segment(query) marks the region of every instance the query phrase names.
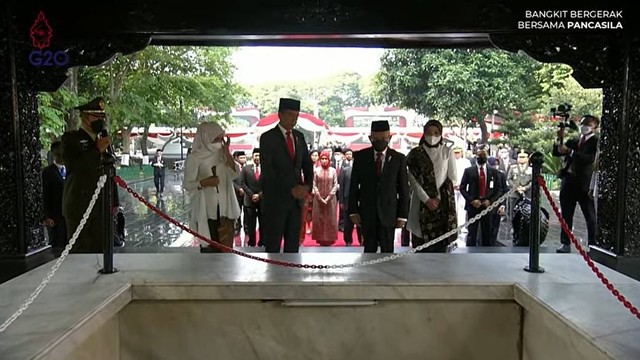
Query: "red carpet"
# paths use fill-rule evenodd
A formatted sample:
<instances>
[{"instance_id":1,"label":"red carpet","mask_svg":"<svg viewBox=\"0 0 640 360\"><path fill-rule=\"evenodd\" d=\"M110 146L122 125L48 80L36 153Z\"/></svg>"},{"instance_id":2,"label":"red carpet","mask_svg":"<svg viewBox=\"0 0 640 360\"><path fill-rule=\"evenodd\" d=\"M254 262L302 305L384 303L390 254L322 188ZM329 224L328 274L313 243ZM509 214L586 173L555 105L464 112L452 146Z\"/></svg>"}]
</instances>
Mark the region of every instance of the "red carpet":
<instances>
[{"instance_id":1,"label":"red carpet","mask_svg":"<svg viewBox=\"0 0 640 360\"><path fill-rule=\"evenodd\" d=\"M304 242L303 241L302 246L309 247L321 246L314 240L312 238L311 234L306 234ZM337 240L330 246L346 246L342 232L338 231ZM246 246L246 242L249 240L246 237L244 244L241 243L241 236L235 237L234 242L234 246ZM396 230L395 243L396 246L400 246L401 241L400 240L401 234L400 229ZM353 246L357 246L358 244L356 232L354 231L352 236L353 240ZM259 235L257 233L256 237L257 241L259 239Z\"/></svg>"}]
</instances>

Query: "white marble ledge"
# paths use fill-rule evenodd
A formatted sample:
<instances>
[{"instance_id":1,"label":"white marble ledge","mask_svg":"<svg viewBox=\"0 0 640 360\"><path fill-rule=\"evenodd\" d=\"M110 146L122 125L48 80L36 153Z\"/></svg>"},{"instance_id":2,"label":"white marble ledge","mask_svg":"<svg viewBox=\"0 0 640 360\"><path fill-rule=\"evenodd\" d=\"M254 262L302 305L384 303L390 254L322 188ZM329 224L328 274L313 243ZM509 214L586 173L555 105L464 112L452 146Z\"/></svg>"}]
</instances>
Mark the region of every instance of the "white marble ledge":
<instances>
[{"instance_id":1,"label":"white marble ledge","mask_svg":"<svg viewBox=\"0 0 640 360\"><path fill-rule=\"evenodd\" d=\"M548 284L516 285L514 290L516 302L536 316L555 317L568 326L573 335L567 334L567 336L577 336L584 337L601 351L607 358L636 360L640 358L640 320L634 316L603 286L596 286L584 284ZM632 284L624 284L615 286L628 300L637 306L640 306L640 286Z\"/></svg>"},{"instance_id":2,"label":"white marble ledge","mask_svg":"<svg viewBox=\"0 0 640 360\"><path fill-rule=\"evenodd\" d=\"M53 279L52 284L69 282L82 283L183 284L267 283L274 284L334 283L392 285L405 284L468 284L561 283L574 284L578 283L601 284L579 256L572 254L541 254L540 263L547 271L542 274L532 274L522 270L528 263L528 254L413 254L386 263L356 268L319 270L290 268L272 265L231 254L116 254L114 263L119 272L108 275L98 275L102 258L98 255L70 255ZM301 254L258 254L265 257L308 264L346 264L379 257L382 254L328 253L305 253ZM50 268L49 263L0 286L0 296L3 289L17 285L35 288ZM602 271L614 283L625 283L638 284L637 281L602 266Z\"/></svg>"},{"instance_id":3,"label":"white marble ledge","mask_svg":"<svg viewBox=\"0 0 640 360\"><path fill-rule=\"evenodd\" d=\"M119 272L108 275L98 275L102 257L97 255L71 255L36 301L0 338L0 359L31 359L40 351L62 339L64 334L82 323L93 326L106 316L100 310L109 308L109 313L116 310L105 302L124 288L128 299L166 300L184 298L237 300L250 299L417 299L510 301L514 299L527 307L527 297L538 299L558 316L579 328L589 339L597 339L609 353L623 355L635 352L634 343L640 335L631 314L613 298L577 254L541 254L540 263L547 271L542 274L531 274L522 270L529 260L527 254L414 254L383 264L351 269L312 270L279 267L229 254L116 254L114 263ZM9 317L38 285L53 263L48 263L0 286L0 323ZM305 254L266 254L261 256L296 262L322 264L350 263L383 256L379 254ZM640 303L640 282L603 267L602 271L637 307ZM68 349L69 343L61 343L60 349ZM90 314L95 321L85 323ZM514 293L514 283L521 293Z\"/></svg>"},{"instance_id":4,"label":"white marble ledge","mask_svg":"<svg viewBox=\"0 0 640 360\"><path fill-rule=\"evenodd\" d=\"M40 295L31 305L4 333L0 334L0 359L7 360L41 359L37 354L46 353L50 349L55 348L57 354L71 352L75 345L80 343L97 328L115 315L131 301L131 285L107 284L100 285L74 284L57 284L45 288ZM0 286L0 322L3 322L16 311L26 298L23 294L32 292L34 288L24 288L12 293ZM52 358L64 359L65 355ZM49 359L51 354L42 359Z\"/></svg>"}]
</instances>

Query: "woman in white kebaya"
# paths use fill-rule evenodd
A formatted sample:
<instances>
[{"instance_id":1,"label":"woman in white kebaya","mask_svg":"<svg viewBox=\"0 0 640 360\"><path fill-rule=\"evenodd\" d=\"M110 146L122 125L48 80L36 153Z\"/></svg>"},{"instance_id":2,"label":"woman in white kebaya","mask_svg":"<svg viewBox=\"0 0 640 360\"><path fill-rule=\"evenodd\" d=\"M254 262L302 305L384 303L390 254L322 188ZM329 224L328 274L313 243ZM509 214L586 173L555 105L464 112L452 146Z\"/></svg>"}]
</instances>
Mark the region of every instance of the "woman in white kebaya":
<instances>
[{"instance_id":1,"label":"woman in white kebaya","mask_svg":"<svg viewBox=\"0 0 640 360\"><path fill-rule=\"evenodd\" d=\"M234 189L233 180L239 175L240 171L229 150L229 139L225 137L225 132L220 125L214 122L205 122L198 126L191 152L185 160L183 187L191 193L191 210L190 227L201 235L233 249L233 241L235 220L240 216L240 209ZM204 241L200 240L201 252L219 252L221 251Z\"/></svg>"}]
</instances>

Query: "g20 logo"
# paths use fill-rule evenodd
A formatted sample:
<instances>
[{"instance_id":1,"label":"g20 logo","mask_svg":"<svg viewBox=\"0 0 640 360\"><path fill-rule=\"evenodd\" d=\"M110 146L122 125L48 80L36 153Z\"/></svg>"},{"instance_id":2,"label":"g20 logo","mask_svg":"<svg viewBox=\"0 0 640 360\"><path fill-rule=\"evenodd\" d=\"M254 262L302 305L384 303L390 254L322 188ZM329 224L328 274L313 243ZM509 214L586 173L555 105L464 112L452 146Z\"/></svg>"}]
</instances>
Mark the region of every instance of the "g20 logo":
<instances>
[{"instance_id":1,"label":"g20 logo","mask_svg":"<svg viewBox=\"0 0 640 360\"><path fill-rule=\"evenodd\" d=\"M47 50L43 51L39 50L35 50L30 53L29 57L29 61L32 65L37 66L66 66L69 62L69 57L67 53L63 51L54 52Z\"/></svg>"},{"instance_id":2,"label":"g20 logo","mask_svg":"<svg viewBox=\"0 0 640 360\"><path fill-rule=\"evenodd\" d=\"M69 55L64 51L57 51L43 50L49 47L53 31L46 18L44 12L40 11L38 14L36 19L30 29L30 35L33 47L40 50L33 50L29 56L29 62L35 66L66 66L69 62Z\"/></svg>"}]
</instances>

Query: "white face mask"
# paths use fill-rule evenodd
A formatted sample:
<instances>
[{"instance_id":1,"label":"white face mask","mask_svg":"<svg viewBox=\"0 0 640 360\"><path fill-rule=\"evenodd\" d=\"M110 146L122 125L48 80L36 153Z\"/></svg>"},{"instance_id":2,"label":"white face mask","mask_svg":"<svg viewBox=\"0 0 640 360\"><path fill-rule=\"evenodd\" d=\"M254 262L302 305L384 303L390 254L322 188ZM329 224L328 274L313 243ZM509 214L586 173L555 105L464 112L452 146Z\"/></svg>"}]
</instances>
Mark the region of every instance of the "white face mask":
<instances>
[{"instance_id":1,"label":"white face mask","mask_svg":"<svg viewBox=\"0 0 640 360\"><path fill-rule=\"evenodd\" d=\"M429 145L434 146L440 142L441 138L441 136L425 136L425 140Z\"/></svg>"},{"instance_id":2,"label":"white face mask","mask_svg":"<svg viewBox=\"0 0 640 360\"><path fill-rule=\"evenodd\" d=\"M593 127L586 125L582 125L580 129L582 135L586 135L590 134L593 130Z\"/></svg>"},{"instance_id":3,"label":"white face mask","mask_svg":"<svg viewBox=\"0 0 640 360\"><path fill-rule=\"evenodd\" d=\"M340 155L335 155L334 158L336 161L340 161L342 160L342 156Z\"/></svg>"}]
</instances>

